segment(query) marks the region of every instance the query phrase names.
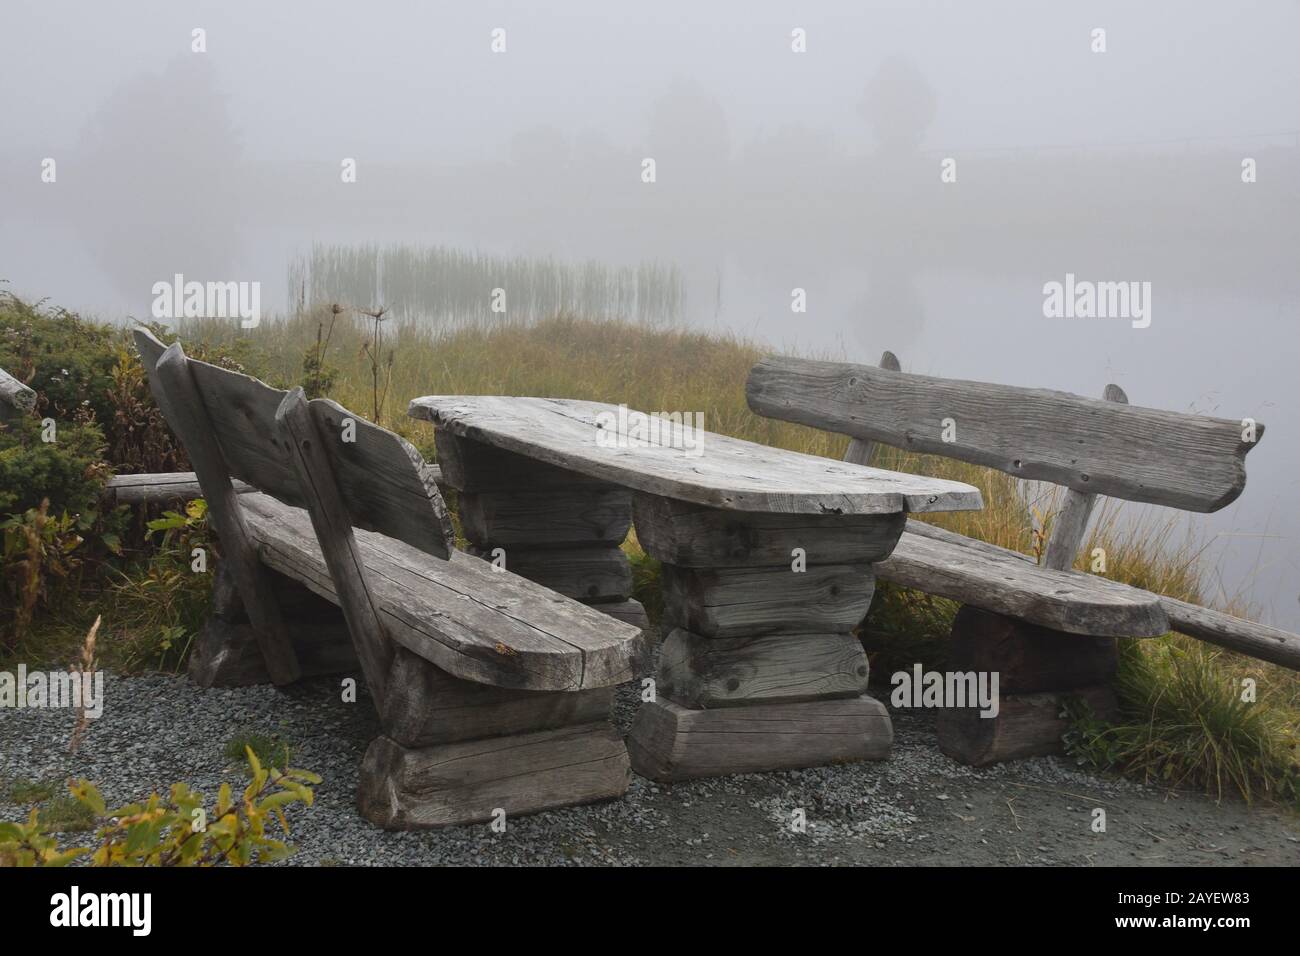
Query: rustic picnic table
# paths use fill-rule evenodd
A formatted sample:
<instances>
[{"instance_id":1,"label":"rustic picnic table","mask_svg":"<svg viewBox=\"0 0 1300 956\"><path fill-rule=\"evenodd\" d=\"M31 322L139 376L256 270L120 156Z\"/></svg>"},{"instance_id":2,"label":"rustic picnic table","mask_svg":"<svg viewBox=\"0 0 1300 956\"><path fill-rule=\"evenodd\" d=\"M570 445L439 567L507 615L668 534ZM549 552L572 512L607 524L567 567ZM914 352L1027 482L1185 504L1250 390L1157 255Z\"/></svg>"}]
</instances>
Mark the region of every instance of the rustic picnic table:
<instances>
[{"instance_id":1,"label":"rustic picnic table","mask_svg":"<svg viewBox=\"0 0 1300 956\"><path fill-rule=\"evenodd\" d=\"M640 546L661 563L665 621L670 629L628 742L634 768L643 775L662 780L810 766L888 755L893 729L885 707L867 694L868 660L852 631L865 616L874 590L873 564L891 554L910 513L979 509L981 493L970 485L839 462L714 434L678 417L657 418L620 406L578 400L485 396L425 396L411 402L409 415L432 422L444 481L459 491L461 527L476 552L526 577L630 621L644 613L632 598L632 573L621 545L633 521Z\"/></svg>"}]
</instances>

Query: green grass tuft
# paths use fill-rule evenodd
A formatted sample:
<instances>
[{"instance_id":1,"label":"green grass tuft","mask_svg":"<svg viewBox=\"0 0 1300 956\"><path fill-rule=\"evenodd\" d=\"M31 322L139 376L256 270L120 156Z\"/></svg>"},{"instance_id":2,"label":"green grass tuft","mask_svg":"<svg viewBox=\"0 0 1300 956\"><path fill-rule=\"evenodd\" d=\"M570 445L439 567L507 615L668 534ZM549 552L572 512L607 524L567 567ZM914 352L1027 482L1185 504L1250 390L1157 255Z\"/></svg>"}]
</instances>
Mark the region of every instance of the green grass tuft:
<instances>
[{"instance_id":1,"label":"green grass tuft","mask_svg":"<svg viewBox=\"0 0 1300 956\"><path fill-rule=\"evenodd\" d=\"M268 733L252 729L242 728L223 746L223 756L234 763L247 769L246 748L251 748L263 767L283 770L289 766L291 748L288 742L277 733Z\"/></svg>"},{"instance_id":2,"label":"green grass tuft","mask_svg":"<svg viewBox=\"0 0 1300 956\"><path fill-rule=\"evenodd\" d=\"M11 782L5 791L5 795L8 802L22 806L42 803L54 796L58 789L58 785L50 781L35 781L23 778Z\"/></svg>"}]
</instances>

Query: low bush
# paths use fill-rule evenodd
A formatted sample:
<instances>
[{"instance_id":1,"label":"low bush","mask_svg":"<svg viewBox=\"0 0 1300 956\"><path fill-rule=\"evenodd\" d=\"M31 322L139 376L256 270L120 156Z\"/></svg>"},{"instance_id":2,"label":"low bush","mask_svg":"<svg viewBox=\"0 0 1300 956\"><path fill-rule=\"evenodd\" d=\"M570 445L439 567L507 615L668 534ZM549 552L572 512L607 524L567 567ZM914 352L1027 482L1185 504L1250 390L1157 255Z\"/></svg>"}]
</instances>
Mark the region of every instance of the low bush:
<instances>
[{"instance_id":1,"label":"low bush","mask_svg":"<svg viewBox=\"0 0 1300 956\"><path fill-rule=\"evenodd\" d=\"M144 801L109 810L98 789L85 779L70 785L69 801L74 808L63 806L57 818L34 807L25 823L0 823L0 866L62 866L82 859L94 866L189 866L244 865L282 860L293 853L291 845L271 835L274 823L286 838L290 832L285 809L295 804L312 805L319 776L304 770L266 768L251 750L245 752L251 779L237 800L230 785L224 782L209 813L202 795L183 783L173 784L166 799L155 793ZM54 834L97 828L92 846L62 848Z\"/></svg>"}]
</instances>

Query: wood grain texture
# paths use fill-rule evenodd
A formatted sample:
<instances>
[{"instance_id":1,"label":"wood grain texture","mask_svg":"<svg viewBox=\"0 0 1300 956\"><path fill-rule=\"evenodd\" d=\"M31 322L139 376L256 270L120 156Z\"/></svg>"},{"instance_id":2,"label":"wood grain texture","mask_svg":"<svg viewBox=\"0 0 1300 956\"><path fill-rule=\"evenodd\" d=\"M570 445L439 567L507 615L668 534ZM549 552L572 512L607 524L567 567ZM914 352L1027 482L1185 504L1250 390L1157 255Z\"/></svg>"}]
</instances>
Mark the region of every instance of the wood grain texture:
<instances>
[{"instance_id":1,"label":"wood grain texture","mask_svg":"<svg viewBox=\"0 0 1300 956\"><path fill-rule=\"evenodd\" d=\"M569 490L611 487L607 482L494 447L485 443L464 438L440 428L435 431L435 442L438 464L445 476L445 482L460 491L482 493L509 491L555 489Z\"/></svg>"},{"instance_id":2,"label":"wood grain texture","mask_svg":"<svg viewBox=\"0 0 1300 956\"><path fill-rule=\"evenodd\" d=\"M876 443L858 438L851 438L845 454L843 460L847 462L863 465L870 465ZM882 356L878 366L882 369L896 372L901 371L901 365L896 355L886 349Z\"/></svg>"},{"instance_id":3,"label":"wood grain texture","mask_svg":"<svg viewBox=\"0 0 1300 956\"><path fill-rule=\"evenodd\" d=\"M282 685L299 679L301 672L282 620L269 579L258 560L240 502L231 482L231 474L204 402L191 374L192 368L178 342L163 351L149 376L155 392L165 395L171 414L169 421L185 448L199 478L208 507L208 516L221 542L223 559L228 565L249 616L268 671L274 683Z\"/></svg>"},{"instance_id":4,"label":"wood grain texture","mask_svg":"<svg viewBox=\"0 0 1300 956\"><path fill-rule=\"evenodd\" d=\"M356 653L377 708L383 713L388 674L395 648L384 630L377 604L368 587L366 567L354 536L348 508L342 498L329 448L335 437L322 435L302 388L295 388L285 395L275 416L277 432L297 475L297 486L307 504L308 513L323 557L335 586L335 591L351 635Z\"/></svg>"},{"instance_id":5,"label":"wood grain texture","mask_svg":"<svg viewBox=\"0 0 1300 956\"><path fill-rule=\"evenodd\" d=\"M853 699L698 710L687 709L663 697L640 707L627 742L633 769L642 776L665 782L729 774L791 769L888 757L894 735L888 712L880 702L866 695Z\"/></svg>"},{"instance_id":6,"label":"wood grain texture","mask_svg":"<svg viewBox=\"0 0 1300 956\"><path fill-rule=\"evenodd\" d=\"M355 526L383 533L433 554L447 556L454 540L450 519L432 473L417 451L407 441L324 398L309 403L321 433L339 438L324 444L333 461L336 479ZM192 377L231 476L293 505L304 505L296 473L276 429L275 415L286 393L249 376L190 359ZM134 333L143 361L159 344L144 329ZM159 402L170 424L178 411ZM349 422L349 441L343 438L345 420Z\"/></svg>"},{"instance_id":7,"label":"wood grain texture","mask_svg":"<svg viewBox=\"0 0 1300 956\"><path fill-rule=\"evenodd\" d=\"M1172 629L1222 647L1295 670L1300 670L1300 635L1292 633L1170 598L1160 597L1161 606L1169 618Z\"/></svg>"},{"instance_id":8,"label":"wood grain texture","mask_svg":"<svg viewBox=\"0 0 1300 956\"><path fill-rule=\"evenodd\" d=\"M638 541L645 552L661 561L684 567L698 568L791 565L793 548L803 548L809 564L839 564L872 562L891 554L906 521L904 512L885 515L811 515L728 511L641 493L633 498L633 515Z\"/></svg>"},{"instance_id":9,"label":"wood grain texture","mask_svg":"<svg viewBox=\"0 0 1300 956\"><path fill-rule=\"evenodd\" d=\"M979 509L983 504L978 490L966 484L868 468L760 445L709 432L698 433L702 455L666 442L658 445L630 439L613 448L602 441L601 415L618 415L618 406L579 400L501 397L428 396L412 400L409 413L456 435L638 491L730 510L817 514L870 514Z\"/></svg>"},{"instance_id":10,"label":"wood grain texture","mask_svg":"<svg viewBox=\"0 0 1300 956\"><path fill-rule=\"evenodd\" d=\"M664 563L661 573L665 622L707 637L747 637L768 634L849 632L860 623L869 608L875 588L871 564L811 566L796 574L788 565L783 568L743 568L687 569Z\"/></svg>"},{"instance_id":11,"label":"wood grain texture","mask_svg":"<svg viewBox=\"0 0 1300 956\"><path fill-rule=\"evenodd\" d=\"M361 815L381 827L409 829L485 822L500 808L509 818L538 811L620 797L625 793L630 779L627 751L620 736L605 722L409 750L383 736L370 743L362 765L358 796Z\"/></svg>"},{"instance_id":12,"label":"wood grain texture","mask_svg":"<svg viewBox=\"0 0 1300 956\"><path fill-rule=\"evenodd\" d=\"M868 660L860 642L852 634L797 634L734 638L707 638L677 628L670 633L661 649L657 681L659 694L691 709L858 697L866 692L869 675Z\"/></svg>"},{"instance_id":13,"label":"wood grain texture","mask_svg":"<svg viewBox=\"0 0 1300 956\"><path fill-rule=\"evenodd\" d=\"M1065 692L1009 696L1001 699L999 715L983 719L976 708L946 709L939 712L937 722L938 744L943 753L964 764L980 767L1015 759L1064 753L1063 735L1069 728L1069 722L1062 715L1062 698L1068 696L1083 699L1099 719L1113 719L1119 711L1114 692L1107 686L1094 686Z\"/></svg>"},{"instance_id":14,"label":"wood grain texture","mask_svg":"<svg viewBox=\"0 0 1300 956\"><path fill-rule=\"evenodd\" d=\"M1075 559L1084 541L1089 521L1097 498L1095 494L1072 489L1066 489L1062 506L1054 518L1051 532L1043 557L1042 565L1050 569L1065 570L1073 567ZM1104 391L1103 400L1128 405L1128 397L1118 385L1109 384Z\"/></svg>"},{"instance_id":15,"label":"wood grain texture","mask_svg":"<svg viewBox=\"0 0 1300 956\"><path fill-rule=\"evenodd\" d=\"M511 547L530 544L534 548L589 545L599 543L618 545L625 539L632 522L630 493L624 489L606 486L597 489L460 493L459 514L466 537L480 547Z\"/></svg>"},{"instance_id":16,"label":"wood grain texture","mask_svg":"<svg viewBox=\"0 0 1300 956\"><path fill-rule=\"evenodd\" d=\"M154 473L119 475L112 477L106 484L104 495L105 501L111 505L124 504L135 506L154 505L180 505L203 496L197 477L193 472L177 473ZM241 494L257 490L246 482L235 480L232 484L236 493Z\"/></svg>"},{"instance_id":17,"label":"wood grain texture","mask_svg":"<svg viewBox=\"0 0 1300 956\"><path fill-rule=\"evenodd\" d=\"M1244 458L1256 443L1242 441L1242 422L1118 404L1060 392L892 372L867 366L773 356L760 361L750 373L746 388L750 407L758 414L808 425L917 452L935 454L996 468L1020 478L1050 481L1084 492L1202 512L1216 511L1233 501L1245 486ZM942 421L948 417L957 421L955 442L942 441ZM1263 433L1263 425L1256 425L1257 440Z\"/></svg>"},{"instance_id":18,"label":"wood grain texture","mask_svg":"<svg viewBox=\"0 0 1300 956\"><path fill-rule=\"evenodd\" d=\"M211 612L193 642L187 667L188 677L201 687L233 687L272 683L251 625L225 563L218 562L214 575ZM347 626L339 609L295 581L270 571L273 590L304 678L335 674L355 673L359 667Z\"/></svg>"},{"instance_id":19,"label":"wood grain texture","mask_svg":"<svg viewBox=\"0 0 1300 956\"><path fill-rule=\"evenodd\" d=\"M506 550L505 559L508 570L565 596L588 603L618 602L627 600L632 593L633 579L629 560L622 550L615 546L600 547L543 549L513 547ZM480 556L490 560L489 552Z\"/></svg>"},{"instance_id":20,"label":"wood grain texture","mask_svg":"<svg viewBox=\"0 0 1300 956\"><path fill-rule=\"evenodd\" d=\"M873 566L877 576L891 582L1068 633L1102 637L1154 637L1169 631L1169 622L1158 596L1104 578L1076 571L1059 571L1040 567L1027 557L980 542L967 544L970 540L946 531L941 537L928 528L924 535L905 531L891 556Z\"/></svg>"},{"instance_id":21,"label":"wood grain texture","mask_svg":"<svg viewBox=\"0 0 1300 956\"><path fill-rule=\"evenodd\" d=\"M641 602L635 599L629 599L624 601L591 604L592 609L642 630L649 628L650 624L647 613ZM642 650L648 654L649 647L648 642L642 645ZM639 674L643 668L637 666L636 670Z\"/></svg>"},{"instance_id":22,"label":"wood grain texture","mask_svg":"<svg viewBox=\"0 0 1300 956\"><path fill-rule=\"evenodd\" d=\"M393 640L459 678L498 686L537 690L572 691L621 683L634 677L644 652L640 630L511 573L496 571L479 558L458 551L445 561L396 540L358 529L355 535L384 630ZM240 496L259 555L265 565L304 584L336 605L339 600L307 514L265 494Z\"/></svg>"},{"instance_id":23,"label":"wood grain texture","mask_svg":"<svg viewBox=\"0 0 1300 956\"><path fill-rule=\"evenodd\" d=\"M4 370L0 368L0 417L28 414L35 409L37 396L34 391Z\"/></svg>"},{"instance_id":24,"label":"wood grain texture","mask_svg":"<svg viewBox=\"0 0 1300 956\"><path fill-rule=\"evenodd\" d=\"M612 686L576 692L542 692L506 689L459 679L400 646L395 654L387 681L388 693L381 712L381 723L385 735L405 747L418 747L529 732L577 724L585 724L609 719L613 698Z\"/></svg>"}]
</instances>

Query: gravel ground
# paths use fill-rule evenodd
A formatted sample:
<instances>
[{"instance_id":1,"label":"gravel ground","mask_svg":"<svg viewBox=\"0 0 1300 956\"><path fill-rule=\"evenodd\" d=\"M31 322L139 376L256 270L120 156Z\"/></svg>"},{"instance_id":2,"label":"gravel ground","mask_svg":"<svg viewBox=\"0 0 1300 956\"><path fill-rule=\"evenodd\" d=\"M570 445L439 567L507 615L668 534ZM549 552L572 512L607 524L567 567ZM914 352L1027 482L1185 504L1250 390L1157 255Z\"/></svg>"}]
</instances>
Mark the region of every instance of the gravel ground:
<instances>
[{"instance_id":1,"label":"gravel ground","mask_svg":"<svg viewBox=\"0 0 1300 956\"><path fill-rule=\"evenodd\" d=\"M68 711L6 710L0 713L0 820L23 817L28 809L4 802L8 780L84 776L99 784L110 804L134 799L181 779L212 797L222 780L239 780L239 771L221 755L224 745L240 727L281 734L292 746L293 763L323 775L314 808L294 810L295 865L573 865L936 864L1029 865L1300 865L1300 822L1295 816L1226 799L1220 805L1198 794L1169 793L1080 771L1061 759L1040 758L978 771L957 764L939 753L928 714L895 713L895 752L882 762L723 778L664 787L635 776L624 800L512 819L505 834L495 834L485 825L419 832L383 832L358 817L353 800L359 760L378 728L368 699L342 704L337 678L306 682L284 693L269 687L201 690L182 677L154 676L123 678L108 676L104 717L93 723L76 755L66 749L75 717ZM626 731L638 702L631 685L621 689L614 719ZM1106 833L1091 832L1095 807L1107 810ZM791 824L797 809L805 811L806 831L796 834Z\"/></svg>"}]
</instances>

